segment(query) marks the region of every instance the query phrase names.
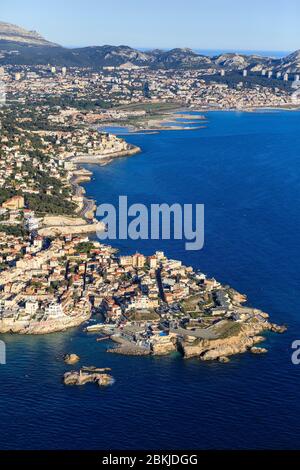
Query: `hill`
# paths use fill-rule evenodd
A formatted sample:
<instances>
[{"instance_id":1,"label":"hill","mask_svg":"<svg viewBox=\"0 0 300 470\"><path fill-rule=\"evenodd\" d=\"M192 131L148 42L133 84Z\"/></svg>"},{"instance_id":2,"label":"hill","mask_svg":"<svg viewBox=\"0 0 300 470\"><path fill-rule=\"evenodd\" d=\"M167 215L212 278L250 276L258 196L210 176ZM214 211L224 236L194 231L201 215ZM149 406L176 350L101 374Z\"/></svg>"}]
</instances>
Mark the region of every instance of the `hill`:
<instances>
[{"instance_id":1,"label":"hill","mask_svg":"<svg viewBox=\"0 0 300 470\"><path fill-rule=\"evenodd\" d=\"M106 66L115 67L145 67L165 69L223 69L227 71L238 71L245 69L255 72L265 69L277 71L296 73L300 72L300 50L282 59L277 59L262 56L231 53L223 54L213 57L198 54L189 48L177 48L166 51L157 49L148 51L141 51L125 45L114 46L108 45L78 48L69 49L48 41L35 31L28 31L18 26L0 22L0 65L10 64L15 65L48 65L101 68Z\"/></svg>"}]
</instances>

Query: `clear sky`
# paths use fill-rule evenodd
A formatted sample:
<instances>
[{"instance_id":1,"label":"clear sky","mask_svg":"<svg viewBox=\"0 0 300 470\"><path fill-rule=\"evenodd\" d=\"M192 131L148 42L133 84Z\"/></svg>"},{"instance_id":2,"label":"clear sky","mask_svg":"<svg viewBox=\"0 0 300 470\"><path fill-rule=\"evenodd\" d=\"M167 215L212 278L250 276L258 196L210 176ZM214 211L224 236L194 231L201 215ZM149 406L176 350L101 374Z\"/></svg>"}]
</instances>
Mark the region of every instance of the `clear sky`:
<instances>
[{"instance_id":1,"label":"clear sky","mask_svg":"<svg viewBox=\"0 0 300 470\"><path fill-rule=\"evenodd\" d=\"M48 39L66 46L78 46L112 44L114 45L125 44L135 47L160 47L164 48L187 47L202 49L292 51L300 48L299 20L300 16L300 0L146 0L1 0L0 20L20 25L28 29L35 29Z\"/></svg>"}]
</instances>

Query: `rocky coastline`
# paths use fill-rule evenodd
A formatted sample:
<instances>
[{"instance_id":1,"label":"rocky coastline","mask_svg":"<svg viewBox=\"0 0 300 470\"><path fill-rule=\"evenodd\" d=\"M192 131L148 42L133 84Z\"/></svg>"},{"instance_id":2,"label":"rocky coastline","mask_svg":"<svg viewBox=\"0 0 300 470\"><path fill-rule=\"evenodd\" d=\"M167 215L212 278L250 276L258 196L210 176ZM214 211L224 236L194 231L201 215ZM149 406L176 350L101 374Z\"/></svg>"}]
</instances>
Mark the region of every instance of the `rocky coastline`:
<instances>
[{"instance_id":1,"label":"rocky coastline","mask_svg":"<svg viewBox=\"0 0 300 470\"><path fill-rule=\"evenodd\" d=\"M226 338L206 339L201 339L195 340L193 337L178 341L178 348L182 353L185 358L198 357L204 361L217 360L226 357L247 352L261 351L264 348L256 348L256 344L266 341L262 334L268 331L282 333L286 331L286 327L275 325L267 321L243 323L239 332L230 336L229 334Z\"/></svg>"},{"instance_id":2,"label":"rocky coastline","mask_svg":"<svg viewBox=\"0 0 300 470\"><path fill-rule=\"evenodd\" d=\"M263 347L257 347L256 345L265 341L263 334L269 331L281 334L285 332L287 328L267 321L255 321L240 325L240 332L230 335L230 333L223 338L221 337L213 339L197 339L193 336L186 336L185 338L178 336L177 340L172 339L164 343L159 343L150 349L145 348L134 344L121 338L117 335L113 335L109 338L118 345L106 350L110 353L131 356L161 356L168 355L175 352L179 352L184 359L194 358L198 358L203 361L217 361L225 363L229 361L231 356L248 352L258 355L268 353L267 349Z\"/></svg>"}]
</instances>

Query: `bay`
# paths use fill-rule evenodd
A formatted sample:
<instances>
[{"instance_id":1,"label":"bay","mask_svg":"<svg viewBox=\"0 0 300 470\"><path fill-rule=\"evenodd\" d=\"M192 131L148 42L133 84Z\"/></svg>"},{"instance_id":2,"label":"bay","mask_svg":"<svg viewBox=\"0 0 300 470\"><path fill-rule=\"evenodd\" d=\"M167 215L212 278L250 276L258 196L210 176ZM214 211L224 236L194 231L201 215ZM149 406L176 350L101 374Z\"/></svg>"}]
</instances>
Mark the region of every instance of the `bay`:
<instances>
[{"instance_id":1,"label":"bay","mask_svg":"<svg viewBox=\"0 0 300 470\"><path fill-rule=\"evenodd\" d=\"M127 195L130 203L205 203L205 247L199 252L185 251L184 241L120 241L113 243L123 253L143 252L148 255L158 249L164 250L168 256L193 266L248 295L249 304L267 311L276 323L287 323L289 328L285 335L268 335L266 343L269 353L259 357L247 354L234 357L229 364L203 363L196 359L185 360L178 356L162 358L148 357L124 357L105 353L108 343L96 343L94 336L84 334L81 328L63 333L40 337L0 336L7 344L7 366L0 366L0 449L156 449L160 448L177 449L230 449L261 448L298 449L300 440L299 403L300 367L291 363L291 343L300 336L300 317L298 303L299 282L300 176L300 112L273 111L256 113L228 112L208 112L207 128L193 131L163 131L159 134L129 135L125 139L142 148L143 152L136 156L117 160L105 167L88 166L94 173L93 181L85 185L88 195L100 202L117 204L119 195ZM81 355L82 364L111 368L116 381L112 387L102 390L92 385L81 388L69 388L62 385L61 378L66 369L61 356L68 351Z\"/></svg>"}]
</instances>

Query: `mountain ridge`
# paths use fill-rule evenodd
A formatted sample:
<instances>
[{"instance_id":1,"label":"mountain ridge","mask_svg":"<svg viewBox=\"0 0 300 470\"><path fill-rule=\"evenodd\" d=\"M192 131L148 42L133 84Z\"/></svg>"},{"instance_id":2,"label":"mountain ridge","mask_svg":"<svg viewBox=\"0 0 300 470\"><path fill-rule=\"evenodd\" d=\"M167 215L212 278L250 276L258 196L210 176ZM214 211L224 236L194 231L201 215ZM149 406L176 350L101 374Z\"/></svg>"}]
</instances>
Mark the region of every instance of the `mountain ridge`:
<instances>
[{"instance_id":1,"label":"mountain ridge","mask_svg":"<svg viewBox=\"0 0 300 470\"><path fill-rule=\"evenodd\" d=\"M38 45L43 46L43 45L51 47L58 47L58 45L44 39L42 35L35 31L31 31L16 25L6 22L0 21L0 40L3 41L14 42L23 44L34 45Z\"/></svg>"},{"instance_id":2,"label":"mountain ridge","mask_svg":"<svg viewBox=\"0 0 300 470\"><path fill-rule=\"evenodd\" d=\"M285 72L300 73L300 50L296 51L281 59L251 54L225 53L215 56L210 56L198 53L189 48L174 48L166 51L158 49L143 51L124 45L115 46L109 45L74 48L67 48L49 41L35 31L29 31L21 27L0 21L0 65L43 65L48 64L60 66L96 67L145 67L167 69L223 69L227 71L239 71L245 69L258 72L264 69Z\"/></svg>"}]
</instances>

